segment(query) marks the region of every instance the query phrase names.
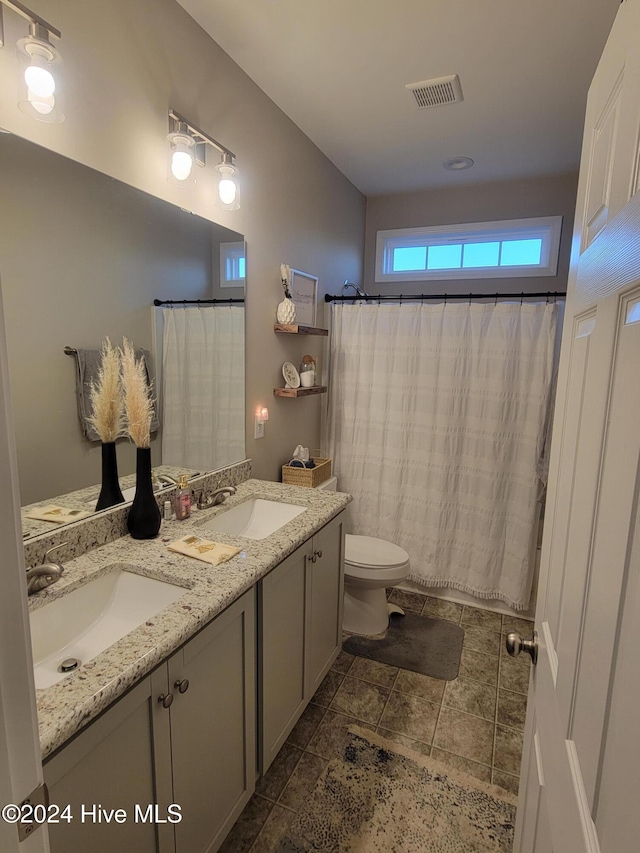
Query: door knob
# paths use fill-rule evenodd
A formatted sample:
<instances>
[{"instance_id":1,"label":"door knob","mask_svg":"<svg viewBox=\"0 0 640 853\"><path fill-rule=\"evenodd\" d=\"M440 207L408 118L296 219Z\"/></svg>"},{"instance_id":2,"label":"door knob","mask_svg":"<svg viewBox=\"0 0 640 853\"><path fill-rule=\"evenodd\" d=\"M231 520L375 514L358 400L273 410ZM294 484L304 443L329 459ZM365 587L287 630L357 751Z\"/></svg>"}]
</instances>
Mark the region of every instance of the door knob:
<instances>
[{"instance_id":1,"label":"door knob","mask_svg":"<svg viewBox=\"0 0 640 853\"><path fill-rule=\"evenodd\" d=\"M175 682L174 687L178 690L180 694L186 693L189 687L189 679L183 679Z\"/></svg>"},{"instance_id":2,"label":"door knob","mask_svg":"<svg viewBox=\"0 0 640 853\"><path fill-rule=\"evenodd\" d=\"M173 701L174 697L173 693L170 692L166 694L162 694L158 697L158 701L162 706L163 708L168 709L171 705Z\"/></svg>"},{"instance_id":3,"label":"door knob","mask_svg":"<svg viewBox=\"0 0 640 853\"><path fill-rule=\"evenodd\" d=\"M518 632L512 631L507 634L506 641L506 648L510 656L517 657L523 651L529 654L534 665L537 663L538 655L538 634L535 630L532 637L524 640Z\"/></svg>"}]
</instances>

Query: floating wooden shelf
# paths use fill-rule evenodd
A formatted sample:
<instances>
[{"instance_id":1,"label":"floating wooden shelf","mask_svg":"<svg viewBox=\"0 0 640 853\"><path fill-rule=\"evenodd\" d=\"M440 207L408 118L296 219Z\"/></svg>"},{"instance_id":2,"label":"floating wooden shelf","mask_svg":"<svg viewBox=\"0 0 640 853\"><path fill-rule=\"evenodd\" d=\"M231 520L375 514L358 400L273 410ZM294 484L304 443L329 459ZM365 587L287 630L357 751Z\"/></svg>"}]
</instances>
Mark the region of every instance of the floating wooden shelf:
<instances>
[{"instance_id":1,"label":"floating wooden shelf","mask_svg":"<svg viewBox=\"0 0 640 853\"><path fill-rule=\"evenodd\" d=\"M274 396L279 397L294 398L314 395L327 393L328 389L327 386L314 386L310 387L290 388L285 387L281 388L274 388Z\"/></svg>"},{"instance_id":2,"label":"floating wooden shelf","mask_svg":"<svg viewBox=\"0 0 640 853\"><path fill-rule=\"evenodd\" d=\"M274 327L275 332L285 334L311 335L322 336L328 336L328 330L311 326L282 324L275 324Z\"/></svg>"}]
</instances>

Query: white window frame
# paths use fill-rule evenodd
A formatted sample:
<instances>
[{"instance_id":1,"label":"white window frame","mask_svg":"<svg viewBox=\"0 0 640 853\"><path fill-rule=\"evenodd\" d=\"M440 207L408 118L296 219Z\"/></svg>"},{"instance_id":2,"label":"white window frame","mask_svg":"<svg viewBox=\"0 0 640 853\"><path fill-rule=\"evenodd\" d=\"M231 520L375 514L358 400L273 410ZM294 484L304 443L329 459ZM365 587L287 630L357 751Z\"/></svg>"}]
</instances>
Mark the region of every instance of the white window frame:
<instances>
[{"instance_id":1,"label":"white window frame","mask_svg":"<svg viewBox=\"0 0 640 853\"><path fill-rule=\"evenodd\" d=\"M226 273L229 265L233 271L237 271L240 258L245 257L245 245L244 241L235 241L233 242L224 242L220 243L220 288L236 288L245 286L246 274L246 257L245 260L245 277L228 278Z\"/></svg>"},{"instance_id":2,"label":"white window frame","mask_svg":"<svg viewBox=\"0 0 640 853\"><path fill-rule=\"evenodd\" d=\"M556 276L563 216L552 216L522 219L377 231L375 281L381 283L403 282L407 281ZM492 266L472 268L406 271L392 271L394 249L418 246L439 246L453 244L496 242L520 239L542 239L541 263L534 265Z\"/></svg>"}]
</instances>

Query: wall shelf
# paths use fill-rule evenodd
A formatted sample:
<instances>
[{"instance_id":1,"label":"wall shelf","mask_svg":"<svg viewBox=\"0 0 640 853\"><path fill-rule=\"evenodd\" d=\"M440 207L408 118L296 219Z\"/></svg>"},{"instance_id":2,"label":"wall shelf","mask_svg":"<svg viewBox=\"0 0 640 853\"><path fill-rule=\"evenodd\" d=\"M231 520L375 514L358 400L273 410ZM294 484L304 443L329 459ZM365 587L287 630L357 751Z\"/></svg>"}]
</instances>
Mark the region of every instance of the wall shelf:
<instances>
[{"instance_id":1,"label":"wall shelf","mask_svg":"<svg viewBox=\"0 0 640 853\"><path fill-rule=\"evenodd\" d=\"M311 387L289 388L285 387L281 388L274 388L274 396L278 397L295 398L327 393L328 389L327 386L313 386Z\"/></svg>"},{"instance_id":2,"label":"wall shelf","mask_svg":"<svg viewBox=\"0 0 640 853\"><path fill-rule=\"evenodd\" d=\"M321 328L309 326L293 324L294 325L284 324L274 324L274 330L276 333L287 334L309 335L324 336L328 336L328 330Z\"/></svg>"}]
</instances>

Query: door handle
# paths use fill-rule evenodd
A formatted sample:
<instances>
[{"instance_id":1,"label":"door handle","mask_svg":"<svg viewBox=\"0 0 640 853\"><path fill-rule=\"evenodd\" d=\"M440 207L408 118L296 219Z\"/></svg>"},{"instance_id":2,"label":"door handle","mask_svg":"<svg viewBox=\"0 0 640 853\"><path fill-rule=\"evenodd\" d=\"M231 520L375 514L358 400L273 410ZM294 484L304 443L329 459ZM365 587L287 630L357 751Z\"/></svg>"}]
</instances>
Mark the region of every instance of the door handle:
<instances>
[{"instance_id":1,"label":"door handle","mask_svg":"<svg viewBox=\"0 0 640 853\"><path fill-rule=\"evenodd\" d=\"M162 705L163 708L168 709L173 702L174 697L173 693L170 692L166 694L161 694L158 698L158 703Z\"/></svg>"},{"instance_id":2,"label":"door handle","mask_svg":"<svg viewBox=\"0 0 640 853\"><path fill-rule=\"evenodd\" d=\"M186 693L189 688L189 679L181 679L183 680L178 680L174 683L174 687L178 689L179 693L182 694Z\"/></svg>"},{"instance_id":3,"label":"door handle","mask_svg":"<svg viewBox=\"0 0 640 853\"><path fill-rule=\"evenodd\" d=\"M512 631L507 634L506 641L506 648L509 656L516 657L523 651L529 654L534 665L537 663L538 655L538 634L535 630L532 637L524 640L518 632Z\"/></svg>"}]
</instances>

